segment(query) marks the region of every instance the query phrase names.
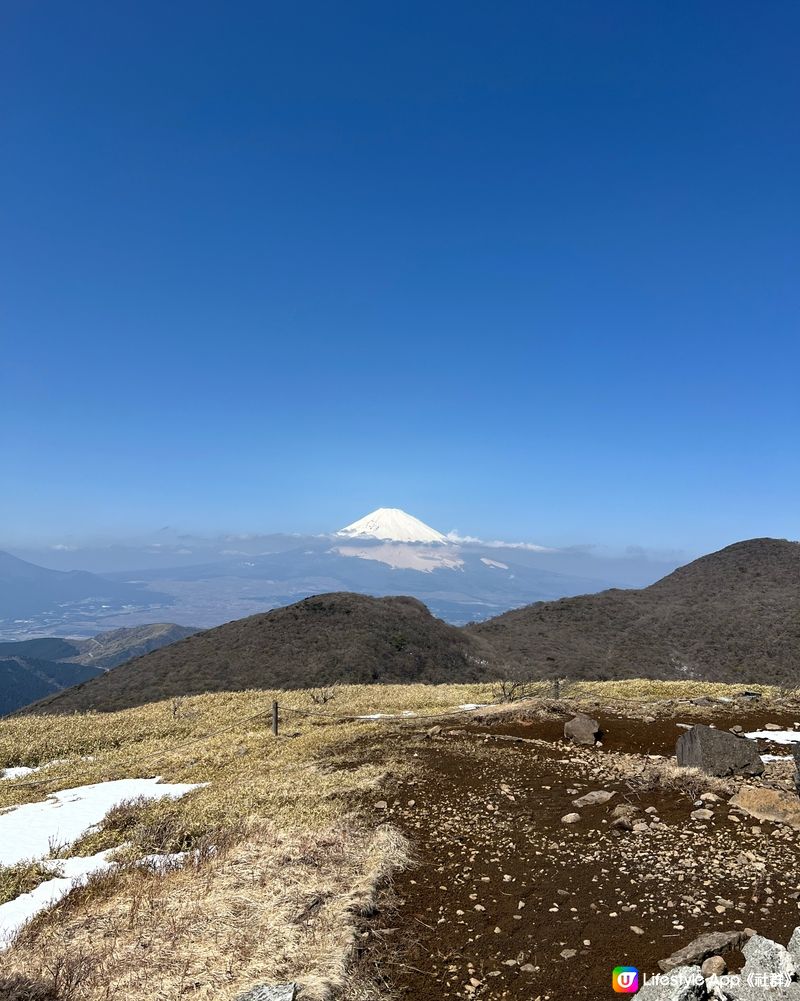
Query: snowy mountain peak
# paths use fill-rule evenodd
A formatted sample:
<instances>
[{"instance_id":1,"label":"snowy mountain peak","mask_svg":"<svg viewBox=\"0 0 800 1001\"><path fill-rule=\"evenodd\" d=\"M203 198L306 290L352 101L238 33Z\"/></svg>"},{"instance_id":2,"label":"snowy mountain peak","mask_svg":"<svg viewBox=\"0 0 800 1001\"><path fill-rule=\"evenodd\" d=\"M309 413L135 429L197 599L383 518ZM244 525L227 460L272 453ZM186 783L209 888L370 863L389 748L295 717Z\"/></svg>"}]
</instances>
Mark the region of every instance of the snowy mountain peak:
<instances>
[{"instance_id":1,"label":"snowy mountain peak","mask_svg":"<svg viewBox=\"0 0 800 1001\"><path fill-rule=\"evenodd\" d=\"M357 521L339 530L336 534L340 536L353 537L367 537L397 542L448 543L447 538L441 533L400 509L392 508L379 508Z\"/></svg>"}]
</instances>

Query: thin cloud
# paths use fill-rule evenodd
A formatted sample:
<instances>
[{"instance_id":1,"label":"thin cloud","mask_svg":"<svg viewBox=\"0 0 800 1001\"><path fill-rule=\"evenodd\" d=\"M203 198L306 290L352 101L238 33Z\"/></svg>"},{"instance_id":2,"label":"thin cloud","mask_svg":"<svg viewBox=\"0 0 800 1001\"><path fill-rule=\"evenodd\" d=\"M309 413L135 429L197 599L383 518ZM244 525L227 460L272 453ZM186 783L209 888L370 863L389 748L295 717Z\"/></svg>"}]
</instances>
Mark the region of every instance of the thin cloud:
<instances>
[{"instance_id":1,"label":"thin cloud","mask_svg":"<svg viewBox=\"0 0 800 1001\"><path fill-rule=\"evenodd\" d=\"M515 549L536 552L552 552L557 551L552 548L525 542L510 542L499 540L494 540L490 541L481 539L477 537L460 535L457 530L452 530L446 534L446 538L450 541L455 543L479 545L488 548L492 548Z\"/></svg>"}]
</instances>

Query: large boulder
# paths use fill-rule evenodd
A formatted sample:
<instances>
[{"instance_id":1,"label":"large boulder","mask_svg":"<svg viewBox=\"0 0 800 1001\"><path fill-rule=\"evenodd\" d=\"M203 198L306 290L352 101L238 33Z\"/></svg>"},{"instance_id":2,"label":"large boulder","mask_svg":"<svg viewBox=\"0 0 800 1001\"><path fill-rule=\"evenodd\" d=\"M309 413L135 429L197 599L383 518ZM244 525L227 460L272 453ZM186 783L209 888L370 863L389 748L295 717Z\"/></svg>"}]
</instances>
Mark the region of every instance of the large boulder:
<instances>
[{"instance_id":1,"label":"large boulder","mask_svg":"<svg viewBox=\"0 0 800 1001\"><path fill-rule=\"evenodd\" d=\"M787 949L781 945L763 936L757 934L752 936L742 950L746 962L742 972L745 979L758 977L769 978L776 975L788 981L794 977L797 971L794 959Z\"/></svg>"},{"instance_id":2,"label":"large boulder","mask_svg":"<svg viewBox=\"0 0 800 1001\"><path fill-rule=\"evenodd\" d=\"M684 767L695 767L715 776L722 777L736 774L751 775L762 775L764 768L756 742L703 724L694 726L679 737L676 746L677 763Z\"/></svg>"},{"instance_id":3,"label":"large boulder","mask_svg":"<svg viewBox=\"0 0 800 1001\"><path fill-rule=\"evenodd\" d=\"M742 950L746 960L740 975L725 981L724 992L718 995L732 1001L800 1001L800 985L796 980L800 959L800 928L796 928L787 948L755 933Z\"/></svg>"},{"instance_id":4,"label":"large boulder","mask_svg":"<svg viewBox=\"0 0 800 1001\"><path fill-rule=\"evenodd\" d=\"M752 936L752 931L746 929L736 930L712 932L703 934L665 959L659 962L659 966L663 972L669 972L680 967L702 963L708 957L721 954L741 947Z\"/></svg>"},{"instance_id":5,"label":"large boulder","mask_svg":"<svg viewBox=\"0 0 800 1001\"><path fill-rule=\"evenodd\" d=\"M580 713L567 722L564 727L564 738L574 743L593 746L601 734L599 722L585 714Z\"/></svg>"}]
</instances>

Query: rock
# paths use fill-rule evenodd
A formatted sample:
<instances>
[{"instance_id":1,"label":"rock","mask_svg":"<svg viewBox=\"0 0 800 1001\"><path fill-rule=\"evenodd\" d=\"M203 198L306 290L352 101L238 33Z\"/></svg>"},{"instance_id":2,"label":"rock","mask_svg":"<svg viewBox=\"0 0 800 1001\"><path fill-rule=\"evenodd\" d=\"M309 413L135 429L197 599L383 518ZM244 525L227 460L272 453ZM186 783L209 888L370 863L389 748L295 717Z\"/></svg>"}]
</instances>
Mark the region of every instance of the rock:
<instances>
[{"instance_id":1,"label":"rock","mask_svg":"<svg viewBox=\"0 0 800 1001\"><path fill-rule=\"evenodd\" d=\"M593 746L601 734L599 722L585 714L578 714L564 725L564 738L574 743Z\"/></svg>"},{"instance_id":2,"label":"rock","mask_svg":"<svg viewBox=\"0 0 800 1001\"><path fill-rule=\"evenodd\" d=\"M761 759L756 742L747 738L737 737L727 732L718 730L703 724L694 726L679 737L676 746L677 763L683 767L695 767L715 776L725 776L737 774L752 775L761 775L764 770L764 764Z\"/></svg>"},{"instance_id":3,"label":"rock","mask_svg":"<svg viewBox=\"0 0 800 1001\"><path fill-rule=\"evenodd\" d=\"M743 786L735 796L729 801L729 805L734 808L745 812L760 821L769 821L785 823L796 829L800 829L800 801L794 796L771 789Z\"/></svg>"},{"instance_id":4,"label":"rock","mask_svg":"<svg viewBox=\"0 0 800 1001\"><path fill-rule=\"evenodd\" d=\"M702 802L709 803L717 803L721 801L719 796L718 796L712 792L705 792L701 794L700 799Z\"/></svg>"},{"instance_id":5,"label":"rock","mask_svg":"<svg viewBox=\"0 0 800 1001\"><path fill-rule=\"evenodd\" d=\"M800 1001L800 985L792 983L782 987L766 987L758 984L750 985L744 980L735 980L726 984L724 994L710 995L724 998L728 1001Z\"/></svg>"},{"instance_id":6,"label":"rock","mask_svg":"<svg viewBox=\"0 0 800 1001\"><path fill-rule=\"evenodd\" d=\"M742 950L746 962L742 972L744 978L777 975L790 979L797 971L797 967L790 953L785 947L757 934L752 936Z\"/></svg>"},{"instance_id":7,"label":"rock","mask_svg":"<svg viewBox=\"0 0 800 1001\"><path fill-rule=\"evenodd\" d=\"M704 978L698 966L681 966L676 968L668 974L663 974L657 979L649 979L635 996L641 1001L706 1001L709 997Z\"/></svg>"},{"instance_id":8,"label":"rock","mask_svg":"<svg viewBox=\"0 0 800 1001\"><path fill-rule=\"evenodd\" d=\"M792 744L792 753L795 764L795 788L800 796L800 743L797 742Z\"/></svg>"},{"instance_id":9,"label":"rock","mask_svg":"<svg viewBox=\"0 0 800 1001\"><path fill-rule=\"evenodd\" d=\"M788 951L792 958L796 966L800 969L800 927L796 927L788 944Z\"/></svg>"},{"instance_id":10,"label":"rock","mask_svg":"<svg viewBox=\"0 0 800 1001\"><path fill-rule=\"evenodd\" d=\"M442 730L442 726L436 725L426 730L426 738L432 738L439 735Z\"/></svg>"},{"instance_id":11,"label":"rock","mask_svg":"<svg viewBox=\"0 0 800 1001\"><path fill-rule=\"evenodd\" d=\"M597 805L601 805L609 801L616 793L603 790L600 790L588 793L577 799L573 800L573 805L577 807L583 807Z\"/></svg>"},{"instance_id":12,"label":"rock","mask_svg":"<svg viewBox=\"0 0 800 1001\"><path fill-rule=\"evenodd\" d=\"M633 824L630 818L626 816L620 816L613 820L611 825L613 829L623 831L633 831Z\"/></svg>"},{"instance_id":13,"label":"rock","mask_svg":"<svg viewBox=\"0 0 800 1001\"><path fill-rule=\"evenodd\" d=\"M566 948L561 951L560 956L564 959L571 959L577 954L577 950L573 949Z\"/></svg>"},{"instance_id":14,"label":"rock","mask_svg":"<svg viewBox=\"0 0 800 1001\"><path fill-rule=\"evenodd\" d=\"M703 962L701 966L701 973L705 978L714 977L719 977L724 976L727 970L727 965L724 959L720 956L715 955L710 957Z\"/></svg>"},{"instance_id":15,"label":"rock","mask_svg":"<svg viewBox=\"0 0 800 1001\"><path fill-rule=\"evenodd\" d=\"M576 812L565 814L561 819L561 822L565 824L571 824L578 823L581 819L581 815Z\"/></svg>"},{"instance_id":16,"label":"rock","mask_svg":"<svg viewBox=\"0 0 800 1001\"><path fill-rule=\"evenodd\" d=\"M613 808L612 815L613 818L623 817L630 818L639 812L639 808L629 803L620 803Z\"/></svg>"},{"instance_id":17,"label":"rock","mask_svg":"<svg viewBox=\"0 0 800 1001\"><path fill-rule=\"evenodd\" d=\"M690 815L693 820L702 821L708 821L714 818L714 814L712 810L702 808L692 811Z\"/></svg>"},{"instance_id":18,"label":"rock","mask_svg":"<svg viewBox=\"0 0 800 1001\"><path fill-rule=\"evenodd\" d=\"M294 982L290 984L266 985L261 985L255 986L249 990L237 996L236 1001L295 1001L297 986Z\"/></svg>"},{"instance_id":19,"label":"rock","mask_svg":"<svg viewBox=\"0 0 800 1001\"><path fill-rule=\"evenodd\" d=\"M376 801L374 805L374 809L379 810L386 810L388 807L388 803L384 800L379 800L381 801Z\"/></svg>"},{"instance_id":20,"label":"rock","mask_svg":"<svg viewBox=\"0 0 800 1001\"><path fill-rule=\"evenodd\" d=\"M719 954L731 950L740 948L750 937L752 933L749 929L705 933L677 951L666 959L659 962L659 966L665 973L687 964L701 963L710 956Z\"/></svg>"},{"instance_id":21,"label":"rock","mask_svg":"<svg viewBox=\"0 0 800 1001\"><path fill-rule=\"evenodd\" d=\"M779 724L771 723L767 723L763 726L765 730L776 731L783 729Z\"/></svg>"},{"instance_id":22,"label":"rock","mask_svg":"<svg viewBox=\"0 0 800 1001\"><path fill-rule=\"evenodd\" d=\"M739 734L743 732L743 727L737 724L730 727L730 731L735 734Z\"/></svg>"}]
</instances>

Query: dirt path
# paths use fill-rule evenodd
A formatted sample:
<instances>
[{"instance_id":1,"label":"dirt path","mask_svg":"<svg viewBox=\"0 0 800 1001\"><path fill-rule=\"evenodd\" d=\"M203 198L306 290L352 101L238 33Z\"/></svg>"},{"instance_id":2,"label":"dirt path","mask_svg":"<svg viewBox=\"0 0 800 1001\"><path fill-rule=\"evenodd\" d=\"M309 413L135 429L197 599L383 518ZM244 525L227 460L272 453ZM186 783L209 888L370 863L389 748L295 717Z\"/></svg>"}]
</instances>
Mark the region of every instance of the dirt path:
<instances>
[{"instance_id":1,"label":"dirt path","mask_svg":"<svg viewBox=\"0 0 800 1001\"><path fill-rule=\"evenodd\" d=\"M626 964L654 973L660 960L704 931L750 927L782 941L800 920L797 832L735 816L723 801L714 805L715 818L707 824L689 819L697 792L656 790L635 792L605 768L615 755L605 750L576 751L561 743L516 743L466 728L423 740L417 735L400 738L418 766L416 777L403 783L387 806L386 816L413 841L419 864L396 879L398 905L387 979L399 996L418 1001L431 998L596 999L611 995L611 968ZM643 834L611 829L612 808L623 801L637 808L639 818L653 825ZM565 826L560 817L575 810L572 799L597 788L616 793L608 804L580 809L581 822Z\"/></svg>"}]
</instances>

